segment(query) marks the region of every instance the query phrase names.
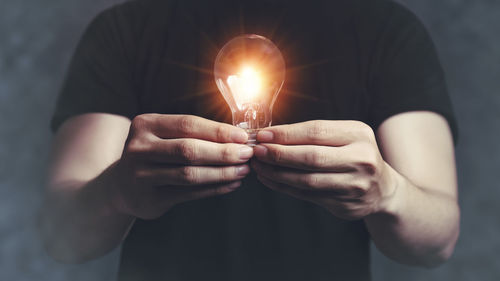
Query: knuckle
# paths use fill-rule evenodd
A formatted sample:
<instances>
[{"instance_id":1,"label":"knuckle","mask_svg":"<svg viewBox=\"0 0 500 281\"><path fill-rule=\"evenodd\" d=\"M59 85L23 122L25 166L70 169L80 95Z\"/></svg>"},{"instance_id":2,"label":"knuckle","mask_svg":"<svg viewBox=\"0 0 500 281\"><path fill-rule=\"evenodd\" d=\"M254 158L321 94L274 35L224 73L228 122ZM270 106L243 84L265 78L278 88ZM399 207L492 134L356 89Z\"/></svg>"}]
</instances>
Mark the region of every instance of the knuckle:
<instances>
[{"instance_id":1,"label":"knuckle","mask_svg":"<svg viewBox=\"0 0 500 281\"><path fill-rule=\"evenodd\" d=\"M147 151L150 147L150 141L144 137L135 136L130 140L129 140L125 148L126 153L130 156L138 156L142 154Z\"/></svg>"},{"instance_id":2,"label":"knuckle","mask_svg":"<svg viewBox=\"0 0 500 281\"><path fill-rule=\"evenodd\" d=\"M289 131L286 126L279 129L273 130L273 134L275 139L279 142L284 143L288 143L290 139L289 132Z\"/></svg>"},{"instance_id":3,"label":"knuckle","mask_svg":"<svg viewBox=\"0 0 500 281\"><path fill-rule=\"evenodd\" d=\"M187 184L194 184L198 183L198 171L196 168L189 166L184 166L186 167L182 167L180 171L181 177L181 182Z\"/></svg>"},{"instance_id":4,"label":"knuckle","mask_svg":"<svg viewBox=\"0 0 500 281\"><path fill-rule=\"evenodd\" d=\"M359 163L358 165L362 171L362 172L367 174L370 175L375 175L377 172L377 165L371 162L361 162L363 163Z\"/></svg>"},{"instance_id":5,"label":"knuckle","mask_svg":"<svg viewBox=\"0 0 500 281\"><path fill-rule=\"evenodd\" d=\"M357 129L357 133L364 139L370 141L374 141L375 139L375 135L373 130L370 126L363 122L359 121L352 121L355 122L355 128Z\"/></svg>"},{"instance_id":6,"label":"knuckle","mask_svg":"<svg viewBox=\"0 0 500 281\"><path fill-rule=\"evenodd\" d=\"M180 133L185 134L183 135L188 135L192 134L196 125L197 119L197 118L193 116L188 115L180 118L180 120L178 124Z\"/></svg>"},{"instance_id":7,"label":"knuckle","mask_svg":"<svg viewBox=\"0 0 500 281\"><path fill-rule=\"evenodd\" d=\"M369 190L371 186L371 182L369 180L363 179L365 180L359 180L352 186L351 187L351 191L352 195L356 198L360 198L364 196Z\"/></svg>"},{"instance_id":8,"label":"knuckle","mask_svg":"<svg viewBox=\"0 0 500 281\"><path fill-rule=\"evenodd\" d=\"M271 160L276 163L280 163L282 162L283 152L281 149L275 147L274 149L269 149L269 155Z\"/></svg>"},{"instance_id":9,"label":"knuckle","mask_svg":"<svg viewBox=\"0 0 500 281\"><path fill-rule=\"evenodd\" d=\"M153 117L154 118L152 114L142 114L136 116L132 119L130 131L134 133L134 132L138 132L143 130L149 127L149 125L152 121Z\"/></svg>"},{"instance_id":10,"label":"knuckle","mask_svg":"<svg viewBox=\"0 0 500 281\"><path fill-rule=\"evenodd\" d=\"M365 173L369 175L373 175L377 173L379 161L380 161L380 158L377 152L370 146L362 146L364 147L360 149L360 158L356 163L357 170L361 172Z\"/></svg>"},{"instance_id":11,"label":"knuckle","mask_svg":"<svg viewBox=\"0 0 500 281\"><path fill-rule=\"evenodd\" d=\"M365 179L361 181L358 185L359 185L359 189L363 191L365 194L369 189L370 191L371 185L371 181L369 179Z\"/></svg>"},{"instance_id":12,"label":"knuckle","mask_svg":"<svg viewBox=\"0 0 500 281\"><path fill-rule=\"evenodd\" d=\"M224 167L226 168L222 168L220 172L220 180L223 181L227 181L233 179L237 174L237 168L235 167Z\"/></svg>"},{"instance_id":13,"label":"knuckle","mask_svg":"<svg viewBox=\"0 0 500 281\"><path fill-rule=\"evenodd\" d=\"M229 128L228 127L223 125L219 125L216 130L216 139L219 141L224 141L232 139L230 137L230 135L231 133Z\"/></svg>"},{"instance_id":14,"label":"knuckle","mask_svg":"<svg viewBox=\"0 0 500 281\"><path fill-rule=\"evenodd\" d=\"M144 115L137 115L132 119L131 126L131 130L137 130L143 128L144 126L147 122L145 119Z\"/></svg>"},{"instance_id":15,"label":"knuckle","mask_svg":"<svg viewBox=\"0 0 500 281\"><path fill-rule=\"evenodd\" d=\"M324 138L328 132L328 128L327 124L323 121L319 120L314 120L316 121L310 121L310 126L307 127L307 136L312 140L320 140L324 139Z\"/></svg>"},{"instance_id":16,"label":"knuckle","mask_svg":"<svg viewBox=\"0 0 500 281\"><path fill-rule=\"evenodd\" d=\"M213 190L213 194L216 195L220 195L224 194L228 192L228 189L223 185L224 186L219 186L214 188Z\"/></svg>"},{"instance_id":17,"label":"knuckle","mask_svg":"<svg viewBox=\"0 0 500 281\"><path fill-rule=\"evenodd\" d=\"M350 192L352 197L356 199L362 198L365 193L364 189L358 186L355 186L351 188L351 192Z\"/></svg>"},{"instance_id":18,"label":"knuckle","mask_svg":"<svg viewBox=\"0 0 500 281\"><path fill-rule=\"evenodd\" d=\"M179 143L178 148L178 154L182 160L186 163L193 163L197 161L197 150L198 150L197 146L193 141L189 140L184 140Z\"/></svg>"},{"instance_id":19,"label":"knuckle","mask_svg":"<svg viewBox=\"0 0 500 281\"><path fill-rule=\"evenodd\" d=\"M233 162L235 159L235 155L237 155L232 146L228 145L226 145L221 148L221 154L220 152L221 158L221 160L224 162Z\"/></svg>"},{"instance_id":20,"label":"knuckle","mask_svg":"<svg viewBox=\"0 0 500 281\"><path fill-rule=\"evenodd\" d=\"M317 167L321 168L326 166L327 164L327 155L318 150L314 150L312 153L308 153L306 156L306 162L309 166L313 167Z\"/></svg>"},{"instance_id":21,"label":"knuckle","mask_svg":"<svg viewBox=\"0 0 500 281\"><path fill-rule=\"evenodd\" d=\"M316 175L312 174L308 174L307 176L306 174L306 181L308 185L309 186L314 187L318 186L319 182L319 178Z\"/></svg>"}]
</instances>

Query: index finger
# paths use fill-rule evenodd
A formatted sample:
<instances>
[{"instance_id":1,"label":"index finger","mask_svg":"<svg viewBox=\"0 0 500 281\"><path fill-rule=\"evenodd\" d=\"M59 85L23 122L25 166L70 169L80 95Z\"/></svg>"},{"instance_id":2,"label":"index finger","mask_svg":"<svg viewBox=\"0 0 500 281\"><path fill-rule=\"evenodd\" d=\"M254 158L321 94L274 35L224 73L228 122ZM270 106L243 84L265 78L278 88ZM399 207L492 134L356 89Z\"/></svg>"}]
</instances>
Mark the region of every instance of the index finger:
<instances>
[{"instance_id":1,"label":"index finger","mask_svg":"<svg viewBox=\"0 0 500 281\"><path fill-rule=\"evenodd\" d=\"M158 114L152 123L151 128L152 132L157 136L164 139L181 138L192 138L205 140L214 142L225 143L233 142L238 143L245 143L248 139L247 133L242 129L235 126L206 119L201 117L190 115L166 115Z\"/></svg>"},{"instance_id":2,"label":"index finger","mask_svg":"<svg viewBox=\"0 0 500 281\"><path fill-rule=\"evenodd\" d=\"M327 120L315 120L295 124L275 126L262 129L257 135L257 141L263 143L270 143L290 145L314 145L337 146L343 146L364 138L375 138L372 129L367 125L359 121Z\"/></svg>"}]
</instances>

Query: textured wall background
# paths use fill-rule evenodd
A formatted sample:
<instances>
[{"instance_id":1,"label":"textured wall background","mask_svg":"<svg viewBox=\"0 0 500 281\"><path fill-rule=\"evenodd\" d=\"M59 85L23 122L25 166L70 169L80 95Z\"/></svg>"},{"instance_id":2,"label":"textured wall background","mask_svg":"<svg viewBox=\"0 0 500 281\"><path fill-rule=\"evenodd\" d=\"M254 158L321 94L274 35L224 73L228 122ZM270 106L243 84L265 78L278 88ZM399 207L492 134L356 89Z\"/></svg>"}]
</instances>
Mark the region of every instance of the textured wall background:
<instances>
[{"instance_id":1,"label":"textured wall background","mask_svg":"<svg viewBox=\"0 0 500 281\"><path fill-rule=\"evenodd\" d=\"M74 0L0 0L0 280L24 281L39 280L112 280L116 273L118 250L94 262L76 266L60 265L48 258L43 251L35 231L35 220L42 196L42 182L51 135L47 124L54 105L55 98L71 54L84 27L99 10L118 2L111 0L78 1ZM454 256L445 266L432 270L414 269L395 264L374 251L373 258L373 271L375 280L483 280L500 280L500 174L497 170L500 166L500 93L500 1L494 0L467 1L463 0L403 0L405 4L418 14L430 29L439 50L446 72L461 131L457 152L462 210L462 233Z\"/></svg>"}]
</instances>

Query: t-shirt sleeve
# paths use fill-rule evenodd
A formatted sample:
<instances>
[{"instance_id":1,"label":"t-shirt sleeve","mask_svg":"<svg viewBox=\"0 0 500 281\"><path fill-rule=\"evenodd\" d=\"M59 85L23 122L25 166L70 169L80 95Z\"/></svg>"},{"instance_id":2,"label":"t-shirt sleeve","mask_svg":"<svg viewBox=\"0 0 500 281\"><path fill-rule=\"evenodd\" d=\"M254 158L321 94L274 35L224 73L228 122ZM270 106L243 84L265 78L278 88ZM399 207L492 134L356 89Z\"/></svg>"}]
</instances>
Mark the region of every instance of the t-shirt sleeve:
<instances>
[{"instance_id":1,"label":"t-shirt sleeve","mask_svg":"<svg viewBox=\"0 0 500 281\"><path fill-rule=\"evenodd\" d=\"M70 63L69 68L59 95L54 113L51 120L51 128L54 133L64 121L73 116L81 114L95 112L115 114L133 118L137 111L137 97L134 89L132 73L132 60L130 54L126 51L130 48L124 44L128 39L124 38L127 34L119 31L124 28L120 26L116 12L117 7L113 7L102 12L96 16L86 29L78 44Z\"/></svg>"},{"instance_id":2,"label":"t-shirt sleeve","mask_svg":"<svg viewBox=\"0 0 500 281\"><path fill-rule=\"evenodd\" d=\"M370 125L375 129L385 120L395 114L411 111L430 111L440 114L447 120L452 132L455 143L458 136L458 130L447 88L444 72L438 58L435 46L427 30L418 18L410 11L398 4L392 2L387 17L375 45L373 64L371 70L370 93L371 97L369 115Z\"/></svg>"}]
</instances>

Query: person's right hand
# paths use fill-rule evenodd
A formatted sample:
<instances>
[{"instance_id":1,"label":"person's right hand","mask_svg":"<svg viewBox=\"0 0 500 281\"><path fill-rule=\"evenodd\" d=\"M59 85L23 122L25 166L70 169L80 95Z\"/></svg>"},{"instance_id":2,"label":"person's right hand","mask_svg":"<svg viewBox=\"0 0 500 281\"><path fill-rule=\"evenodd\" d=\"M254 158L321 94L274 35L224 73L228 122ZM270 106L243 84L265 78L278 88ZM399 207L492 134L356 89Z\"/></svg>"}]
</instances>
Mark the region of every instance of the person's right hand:
<instances>
[{"instance_id":1,"label":"person's right hand","mask_svg":"<svg viewBox=\"0 0 500 281\"><path fill-rule=\"evenodd\" d=\"M253 155L253 150L244 144L248 138L245 131L229 124L221 123L190 115L176 115L142 114L133 119L127 141L121 158L117 163L114 169L117 173L116 180L112 185L111 199L115 208L120 212L144 219L156 219L176 204L183 202L211 196L229 193L241 185L241 180L251 171L246 163Z\"/></svg>"}]
</instances>

